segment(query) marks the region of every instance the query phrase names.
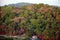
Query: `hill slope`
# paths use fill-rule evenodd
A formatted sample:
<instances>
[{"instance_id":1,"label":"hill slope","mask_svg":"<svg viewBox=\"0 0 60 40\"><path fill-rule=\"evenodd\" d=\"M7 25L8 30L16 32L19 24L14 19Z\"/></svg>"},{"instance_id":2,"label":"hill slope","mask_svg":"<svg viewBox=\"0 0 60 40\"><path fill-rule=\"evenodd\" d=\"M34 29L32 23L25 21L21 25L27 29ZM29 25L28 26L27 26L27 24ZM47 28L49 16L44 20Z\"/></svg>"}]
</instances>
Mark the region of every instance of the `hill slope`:
<instances>
[{"instance_id":1,"label":"hill slope","mask_svg":"<svg viewBox=\"0 0 60 40\"><path fill-rule=\"evenodd\" d=\"M60 33L60 7L51 6L43 4L31 4L33 5L29 5L20 7L8 6L0 7L1 8L0 13L0 23L1 29L0 27L1 31L0 32L4 32L3 31L8 33L9 35L13 35L13 34L17 35L21 35L25 33L27 37L28 35L29 37L33 35L44 35L46 40L48 35L48 38L54 37L55 40L56 34L56 33ZM8 30L9 30L9 31L8 32ZM12 32L13 32L13 33L12 34Z\"/></svg>"}]
</instances>

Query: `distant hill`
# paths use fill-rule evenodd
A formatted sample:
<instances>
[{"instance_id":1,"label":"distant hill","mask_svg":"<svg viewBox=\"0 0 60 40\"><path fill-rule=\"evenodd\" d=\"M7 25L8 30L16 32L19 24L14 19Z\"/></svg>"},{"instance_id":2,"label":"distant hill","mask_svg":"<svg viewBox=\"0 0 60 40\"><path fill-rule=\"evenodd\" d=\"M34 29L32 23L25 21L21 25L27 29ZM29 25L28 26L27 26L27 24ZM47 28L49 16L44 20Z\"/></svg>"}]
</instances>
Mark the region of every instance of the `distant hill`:
<instances>
[{"instance_id":1,"label":"distant hill","mask_svg":"<svg viewBox=\"0 0 60 40\"><path fill-rule=\"evenodd\" d=\"M32 3L26 3L22 2L22 3L10 4L7 6L15 6L16 7L23 6L27 5L25 6L30 5L32 5Z\"/></svg>"}]
</instances>

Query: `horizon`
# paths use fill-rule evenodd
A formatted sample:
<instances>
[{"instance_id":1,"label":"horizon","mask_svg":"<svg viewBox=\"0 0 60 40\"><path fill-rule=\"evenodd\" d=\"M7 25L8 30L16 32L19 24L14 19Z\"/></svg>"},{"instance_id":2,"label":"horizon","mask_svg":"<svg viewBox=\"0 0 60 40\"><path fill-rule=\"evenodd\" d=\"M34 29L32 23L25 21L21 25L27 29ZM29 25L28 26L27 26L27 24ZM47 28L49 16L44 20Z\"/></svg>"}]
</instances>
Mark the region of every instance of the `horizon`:
<instances>
[{"instance_id":1,"label":"horizon","mask_svg":"<svg viewBox=\"0 0 60 40\"><path fill-rule=\"evenodd\" d=\"M2 0L4 1L0 0L0 6L2 6L12 4L23 3L28 3L37 4L41 3L51 5L56 6L60 6L60 0L38 0L40 1L36 0L24 0L26 1L22 0L21 1L19 0L13 0L7 1L9 0Z\"/></svg>"}]
</instances>

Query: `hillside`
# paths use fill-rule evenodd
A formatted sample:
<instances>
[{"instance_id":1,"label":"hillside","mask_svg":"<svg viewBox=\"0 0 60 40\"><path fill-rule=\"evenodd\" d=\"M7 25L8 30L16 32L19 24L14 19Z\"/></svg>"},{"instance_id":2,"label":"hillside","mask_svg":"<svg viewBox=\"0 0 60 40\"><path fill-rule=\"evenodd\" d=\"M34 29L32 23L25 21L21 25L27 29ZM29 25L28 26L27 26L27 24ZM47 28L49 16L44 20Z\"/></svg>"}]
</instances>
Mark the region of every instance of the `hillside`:
<instances>
[{"instance_id":1,"label":"hillside","mask_svg":"<svg viewBox=\"0 0 60 40\"><path fill-rule=\"evenodd\" d=\"M46 4L31 4L33 5L28 5L20 7L21 6L17 7L11 6L6 6L0 7L1 11L0 9L0 35L3 35L1 34L6 35L21 35L26 34L26 36L31 37L33 35L44 35L44 36L46 40L50 38L51 40L51 37L54 37L55 40L56 36L56 34L60 33L60 7L54 6L50 6ZM57 40L58 39L56 39L56 40Z\"/></svg>"}]
</instances>

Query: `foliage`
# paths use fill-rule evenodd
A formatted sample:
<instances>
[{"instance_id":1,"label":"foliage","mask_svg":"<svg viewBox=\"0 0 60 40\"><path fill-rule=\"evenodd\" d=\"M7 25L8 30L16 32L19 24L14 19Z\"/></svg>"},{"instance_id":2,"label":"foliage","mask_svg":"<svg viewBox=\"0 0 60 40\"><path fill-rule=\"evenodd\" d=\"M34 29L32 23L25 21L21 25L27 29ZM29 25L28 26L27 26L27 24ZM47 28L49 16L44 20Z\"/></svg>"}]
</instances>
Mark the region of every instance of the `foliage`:
<instances>
[{"instance_id":1,"label":"foliage","mask_svg":"<svg viewBox=\"0 0 60 40\"><path fill-rule=\"evenodd\" d=\"M40 35L40 34L45 34L46 37L48 36L49 37L55 36L53 34L55 34L53 33L54 32L56 33L56 31L53 31L57 29L57 33L59 30L60 29L60 8L59 7L49 6L48 5L44 5L44 4L34 4L32 9L35 9L32 11L32 10L29 10L27 9L27 6L24 7L21 7L21 8L18 7L17 9L16 7L6 6L5 7L1 7L1 9L3 9L3 10L0 11L4 12L4 16L3 17L0 17L0 24L4 25L6 27L6 26L9 26L9 28L8 29L10 29L10 27L12 27L12 29L11 30L13 31L14 30L14 27L19 27L25 29L26 30L26 35L28 35L28 36L32 36L32 34L34 34L34 33L38 35ZM20 11L20 10L23 10L23 12L16 13L18 9ZM12 12L12 11L16 11L16 12ZM3 10L5 9L5 12ZM57 29L59 27L59 29ZM3 9L3 8L5 8ZM13 19L15 19L13 20ZM47 10L47 11L46 11ZM16 29L17 29L17 28Z\"/></svg>"}]
</instances>

